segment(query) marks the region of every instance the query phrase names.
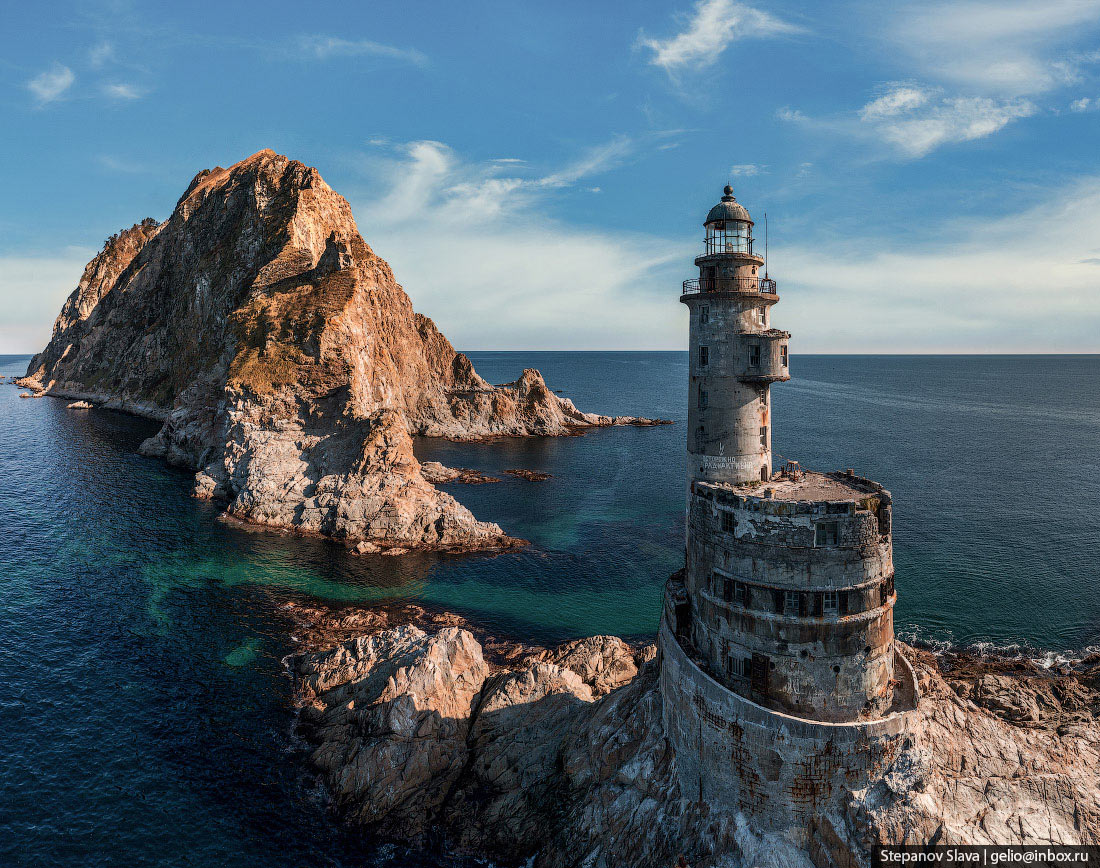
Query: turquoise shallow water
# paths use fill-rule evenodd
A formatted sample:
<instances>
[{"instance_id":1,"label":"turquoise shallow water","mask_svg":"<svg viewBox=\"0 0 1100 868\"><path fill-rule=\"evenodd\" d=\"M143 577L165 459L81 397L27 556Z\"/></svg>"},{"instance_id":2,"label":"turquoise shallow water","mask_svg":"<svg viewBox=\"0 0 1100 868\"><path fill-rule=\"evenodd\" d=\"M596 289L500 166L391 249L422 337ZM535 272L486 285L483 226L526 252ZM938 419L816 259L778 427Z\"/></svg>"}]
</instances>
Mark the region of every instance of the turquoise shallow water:
<instances>
[{"instance_id":1,"label":"turquoise shallow water","mask_svg":"<svg viewBox=\"0 0 1100 868\"><path fill-rule=\"evenodd\" d=\"M16 388L0 386L0 566L0 722L7 736L0 757L0 865L442 865L439 859L347 839L329 823L293 737L288 683L278 662L290 649L282 603L294 594L344 603L412 599L458 611L491 629L546 643L597 632L644 637L655 629L663 580L680 561L686 356L682 353L474 353L479 372L495 383L513 379L525 365L537 367L583 409L673 418L677 426L604 430L575 438L506 440L487 445L420 442L420 456L492 472L521 467L554 474L540 484L507 477L497 485L450 487L475 513L534 543L528 551L497 557L352 558L337 544L240 529L217 521L217 508L188 498L189 478L133 451L156 425L110 412L68 411L60 400L20 400ZM1075 651L1100 642L1100 453L1100 357L795 357L793 382L774 388L775 449L818 469L852 467L885 483L894 492L899 631L931 639ZM22 373L27 359L0 356L0 374Z\"/></svg>"}]
</instances>

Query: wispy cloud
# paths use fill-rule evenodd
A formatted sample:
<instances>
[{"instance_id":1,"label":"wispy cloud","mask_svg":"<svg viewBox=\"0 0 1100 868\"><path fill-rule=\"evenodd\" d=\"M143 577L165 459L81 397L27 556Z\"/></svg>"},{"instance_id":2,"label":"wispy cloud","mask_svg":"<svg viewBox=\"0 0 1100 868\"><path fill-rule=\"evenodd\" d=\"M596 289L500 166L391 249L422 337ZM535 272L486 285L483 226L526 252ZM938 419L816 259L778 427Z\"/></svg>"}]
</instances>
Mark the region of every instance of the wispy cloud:
<instances>
[{"instance_id":1,"label":"wispy cloud","mask_svg":"<svg viewBox=\"0 0 1100 868\"><path fill-rule=\"evenodd\" d=\"M1048 191L1045 201L1007 217L940 222L936 236L919 245L878 236L848 237L844 269L832 272L821 269L819 243L785 245L773 235L771 247L772 270L794 303L784 310L783 327L797 334L802 352L849 350L858 346L862 352L1097 352L1100 329L1096 238L1100 237L1100 177L1086 177ZM1035 318L1032 305L1036 287L1056 287L1058 291L1044 296L1044 316ZM1028 250L1027 257L1005 256L1011 250Z\"/></svg>"},{"instance_id":2,"label":"wispy cloud","mask_svg":"<svg viewBox=\"0 0 1100 868\"><path fill-rule=\"evenodd\" d=\"M1016 97L1041 93L1078 78L1083 67L1100 59L1095 53L1075 53L1069 49L1088 27L1100 23L1100 2L1096 0L994 0L955 0L930 3L925 1L884 6L890 19L885 31L895 45L911 57L922 77L951 83L973 93Z\"/></svg>"},{"instance_id":3,"label":"wispy cloud","mask_svg":"<svg viewBox=\"0 0 1100 868\"><path fill-rule=\"evenodd\" d=\"M96 161L102 168L114 173L125 174L144 174L152 171L148 165L143 162L125 158L121 158L104 154L102 154L96 157Z\"/></svg>"},{"instance_id":4,"label":"wispy cloud","mask_svg":"<svg viewBox=\"0 0 1100 868\"><path fill-rule=\"evenodd\" d=\"M1095 98L1083 97L1071 102L1069 107L1072 112L1081 113L1092 110L1100 110L1100 98Z\"/></svg>"},{"instance_id":5,"label":"wispy cloud","mask_svg":"<svg viewBox=\"0 0 1100 868\"><path fill-rule=\"evenodd\" d=\"M730 175L734 177L750 177L766 173L767 171L767 166L755 164L735 164L730 169Z\"/></svg>"},{"instance_id":6,"label":"wispy cloud","mask_svg":"<svg viewBox=\"0 0 1100 868\"><path fill-rule=\"evenodd\" d=\"M89 49L88 56L88 61L90 66L94 69L98 69L114 59L114 46L109 42L101 42Z\"/></svg>"},{"instance_id":7,"label":"wispy cloud","mask_svg":"<svg viewBox=\"0 0 1100 868\"><path fill-rule=\"evenodd\" d=\"M910 157L922 157L943 145L985 138L1002 129L1012 121L1035 114L1036 107L1027 100L999 100L977 97L940 97L933 92L906 85L894 88L866 105L860 111L861 122L871 125L877 134L903 154Z\"/></svg>"},{"instance_id":8,"label":"wispy cloud","mask_svg":"<svg viewBox=\"0 0 1100 868\"><path fill-rule=\"evenodd\" d=\"M687 67L703 68L715 63L728 46L736 40L799 33L802 28L779 19L771 14L732 0L698 0L690 17L685 20L681 32L667 39L650 38L640 35L636 44L651 52L650 63L662 68L671 75Z\"/></svg>"},{"instance_id":9,"label":"wispy cloud","mask_svg":"<svg viewBox=\"0 0 1100 868\"><path fill-rule=\"evenodd\" d=\"M56 62L51 68L28 81L27 86L40 105L60 99L69 89L75 81L75 76L71 69Z\"/></svg>"},{"instance_id":10,"label":"wispy cloud","mask_svg":"<svg viewBox=\"0 0 1100 868\"><path fill-rule=\"evenodd\" d=\"M596 193L599 188L578 185L581 181L610 171L636 156L640 146L636 139L619 136L585 150L573 160L554 170L541 174L527 170L527 161L517 158L497 158L482 164L472 164L462 161L450 147L438 141L422 140L399 146L400 163L387 162L383 171L393 173L394 180L385 196L371 207L385 213L387 222L394 223L416 218L428 202L442 203L453 218L475 223L490 220L528 208L551 191L572 188Z\"/></svg>"},{"instance_id":11,"label":"wispy cloud","mask_svg":"<svg viewBox=\"0 0 1100 868\"><path fill-rule=\"evenodd\" d=\"M797 110L782 107L776 114L780 119L816 130L850 138L865 139L886 143L894 153L906 158L920 158L945 145L971 141L987 137L1001 130L1013 121L1033 115L1039 110L1032 102L1024 99L1001 99L944 95L942 90L909 83L887 84L881 93L851 115L825 118L812 118Z\"/></svg>"},{"instance_id":12,"label":"wispy cloud","mask_svg":"<svg viewBox=\"0 0 1100 868\"><path fill-rule=\"evenodd\" d=\"M861 120L872 122L886 118L897 117L924 106L929 100L929 92L916 86L894 85L885 93L865 105L860 111Z\"/></svg>"},{"instance_id":13,"label":"wispy cloud","mask_svg":"<svg viewBox=\"0 0 1100 868\"><path fill-rule=\"evenodd\" d=\"M341 57L371 56L401 61L419 65L426 65L428 60L424 53L416 49L396 47L369 40L350 40L338 37L319 35L307 35L299 38L298 47L301 55L309 59L324 60Z\"/></svg>"},{"instance_id":14,"label":"wispy cloud","mask_svg":"<svg viewBox=\"0 0 1100 868\"><path fill-rule=\"evenodd\" d=\"M133 100L138 99L145 95L145 92L134 85L126 83L112 83L104 85L103 90L104 94L111 98L125 100Z\"/></svg>"},{"instance_id":15,"label":"wispy cloud","mask_svg":"<svg viewBox=\"0 0 1100 868\"><path fill-rule=\"evenodd\" d=\"M377 196L353 199L354 211L365 238L392 266L419 310L428 311L452 341L462 348L618 348L677 345L680 321L668 315L669 299L665 290L683 261L690 261L690 250L663 239L627 230L606 231L570 226L550 216L552 201L570 190L594 191L585 181L612 170L638 151L639 143L620 138L590 148L562 166L538 173L524 170L522 162L468 162L442 141L419 141L402 147L393 162L368 161L365 171L382 189ZM424 238L431 238L432 256L424 257Z\"/></svg>"}]
</instances>

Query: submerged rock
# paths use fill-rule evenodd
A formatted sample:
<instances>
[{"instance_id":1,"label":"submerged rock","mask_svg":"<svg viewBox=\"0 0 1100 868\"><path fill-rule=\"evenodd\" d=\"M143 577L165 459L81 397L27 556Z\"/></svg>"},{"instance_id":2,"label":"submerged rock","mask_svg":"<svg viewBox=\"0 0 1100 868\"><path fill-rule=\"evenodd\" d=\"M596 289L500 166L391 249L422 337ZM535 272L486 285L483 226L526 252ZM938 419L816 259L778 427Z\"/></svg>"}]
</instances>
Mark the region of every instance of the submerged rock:
<instances>
[{"instance_id":1,"label":"submerged rock","mask_svg":"<svg viewBox=\"0 0 1100 868\"><path fill-rule=\"evenodd\" d=\"M523 469L510 469L503 472L512 476L530 481L543 481L552 477L552 475L548 473Z\"/></svg>"},{"instance_id":2,"label":"submerged rock","mask_svg":"<svg viewBox=\"0 0 1100 868\"><path fill-rule=\"evenodd\" d=\"M679 789L675 755L664 734L653 649L635 649L613 637L592 637L552 649L521 648L510 658L497 647L490 663L473 634L458 624L442 627L392 626L392 615L341 615L342 631L374 625L374 632L289 659L302 705L302 732L343 816L351 823L423 845L541 868L673 865L681 853L694 868L749 865L806 866L817 864L868 866L876 843L1088 843L1100 839L1100 729L1096 721L1100 697L1094 683L1100 667L1066 676L1014 675L975 664L966 682L972 690L999 696L991 711L960 695L960 682L947 683L932 656L911 650L924 696L918 721L903 751L872 786L838 795L814 822L811 850L801 850L780 834L759 832L733 805L702 803ZM1032 706L1049 715L1071 715L1073 730L1033 724ZM997 714L1008 692L1015 694L1010 713Z\"/></svg>"},{"instance_id":3,"label":"submerged rock","mask_svg":"<svg viewBox=\"0 0 1100 868\"><path fill-rule=\"evenodd\" d=\"M427 319L416 312L388 266L360 237L347 202L327 185L316 170L266 149L231 167L199 172L163 224L149 218L109 239L89 265L56 320L50 344L31 361L23 385L162 420L162 429L142 445L141 452L196 471L196 494L225 501L229 514L242 520L389 546L462 550L506 548L513 543L496 524L480 522L448 494L435 490L413 455L410 434L469 440L495 436L562 435L605 425L649 423L645 420L587 414L549 390L538 371L526 370L516 382L492 387Z\"/></svg>"},{"instance_id":4,"label":"submerged rock","mask_svg":"<svg viewBox=\"0 0 1100 868\"><path fill-rule=\"evenodd\" d=\"M458 483L475 485L499 482L499 478L491 476L470 468L450 468L436 461L421 462L421 470L425 478L433 484Z\"/></svg>"}]
</instances>

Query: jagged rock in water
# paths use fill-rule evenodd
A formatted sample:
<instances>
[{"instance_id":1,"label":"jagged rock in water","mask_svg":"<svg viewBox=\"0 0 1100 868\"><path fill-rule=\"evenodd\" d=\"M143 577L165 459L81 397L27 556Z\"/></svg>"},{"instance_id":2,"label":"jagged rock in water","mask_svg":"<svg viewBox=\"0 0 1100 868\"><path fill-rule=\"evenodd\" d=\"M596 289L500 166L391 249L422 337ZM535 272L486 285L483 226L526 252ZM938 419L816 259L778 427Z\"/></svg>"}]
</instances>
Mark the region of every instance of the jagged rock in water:
<instances>
[{"instance_id":1,"label":"jagged rock in water","mask_svg":"<svg viewBox=\"0 0 1100 868\"><path fill-rule=\"evenodd\" d=\"M461 549L498 548L512 544L497 525L478 522L464 507L426 481L411 449L410 434L472 439L501 435L559 435L597 426L651 421L588 415L548 390L538 371L527 370L515 383L495 388L486 382L426 317L417 314L389 268L360 237L348 205L313 169L266 149L229 168L199 172L164 223L147 220L111 238L88 266L57 320L50 344L30 362L24 385L164 420L160 432L143 445L142 452L197 471L196 493L227 500L229 514L253 522L393 545Z\"/></svg>"},{"instance_id":2,"label":"jagged rock in water","mask_svg":"<svg viewBox=\"0 0 1100 868\"><path fill-rule=\"evenodd\" d=\"M303 707L302 732L314 746L313 758L349 821L418 843L442 843L447 850L544 868L672 865L682 852L694 868L753 866L870 865L874 845L895 843L1089 843L1100 839L1100 726L1099 664L1075 676L1012 676L977 661L966 684L988 694L990 674L1006 690L1022 695L1010 707L1047 709L1039 724L1016 712L1002 717L959 695L960 682L946 683L931 655L910 650L924 697L909 742L874 785L824 799L806 851L781 834L756 831L735 805L697 802L696 794L681 792L674 753L663 733L660 695L652 649L636 651L613 637L595 637L541 652L524 647L507 666L489 665L468 630L453 626L426 632L410 626L386 626L388 618L366 618L362 623L378 623L378 632L289 659ZM356 621L352 615L342 615L340 632ZM410 772L395 770L395 755Z\"/></svg>"},{"instance_id":3,"label":"jagged rock in water","mask_svg":"<svg viewBox=\"0 0 1100 868\"><path fill-rule=\"evenodd\" d=\"M459 483L476 485L500 482L499 478L491 476L470 468L451 468L434 461L421 462L421 470L425 479L433 484Z\"/></svg>"}]
</instances>

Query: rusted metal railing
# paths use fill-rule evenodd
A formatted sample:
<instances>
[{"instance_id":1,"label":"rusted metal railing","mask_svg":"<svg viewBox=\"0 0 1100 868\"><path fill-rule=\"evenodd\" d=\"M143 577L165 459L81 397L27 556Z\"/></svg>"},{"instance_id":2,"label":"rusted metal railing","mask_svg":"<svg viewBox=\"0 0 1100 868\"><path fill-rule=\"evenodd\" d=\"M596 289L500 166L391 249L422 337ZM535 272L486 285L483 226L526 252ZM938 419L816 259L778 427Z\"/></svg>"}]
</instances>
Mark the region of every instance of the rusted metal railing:
<instances>
[{"instance_id":1,"label":"rusted metal railing","mask_svg":"<svg viewBox=\"0 0 1100 868\"><path fill-rule=\"evenodd\" d=\"M776 294L776 281L768 278L758 277L739 277L727 278L700 278L685 280L683 284L683 294L708 293L712 292L735 293L751 293Z\"/></svg>"}]
</instances>

